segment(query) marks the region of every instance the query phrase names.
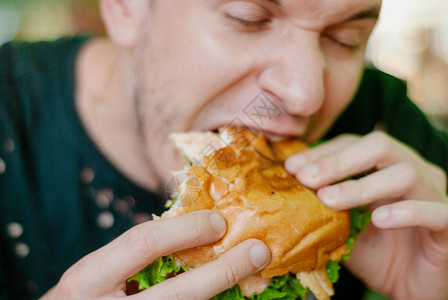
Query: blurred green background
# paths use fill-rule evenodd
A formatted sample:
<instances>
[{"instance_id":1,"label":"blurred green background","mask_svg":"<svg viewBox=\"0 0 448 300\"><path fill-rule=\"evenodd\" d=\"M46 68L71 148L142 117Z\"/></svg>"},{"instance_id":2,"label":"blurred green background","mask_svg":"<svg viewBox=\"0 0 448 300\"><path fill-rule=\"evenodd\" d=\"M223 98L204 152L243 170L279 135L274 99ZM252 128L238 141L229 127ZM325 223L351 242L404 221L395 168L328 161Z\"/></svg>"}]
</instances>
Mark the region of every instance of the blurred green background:
<instances>
[{"instance_id":1,"label":"blurred green background","mask_svg":"<svg viewBox=\"0 0 448 300\"><path fill-rule=\"evenodd\" d=\"M0 44L12 39L26 40L30 41L41 40L49 40L57 38L61 36L85 33L97 35L104 35L104 30L99 13L98 4L98 0L0 0Z\"/></svg>"}]
</instances>

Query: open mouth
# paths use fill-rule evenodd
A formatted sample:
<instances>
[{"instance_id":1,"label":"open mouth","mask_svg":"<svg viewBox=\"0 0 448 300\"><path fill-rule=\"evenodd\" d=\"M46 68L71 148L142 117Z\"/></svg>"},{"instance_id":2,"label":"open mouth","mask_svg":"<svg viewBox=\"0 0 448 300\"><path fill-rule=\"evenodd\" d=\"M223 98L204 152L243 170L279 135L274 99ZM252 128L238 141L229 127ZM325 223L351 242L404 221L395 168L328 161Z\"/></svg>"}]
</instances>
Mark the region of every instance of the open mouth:
<instances>
[{"instance_id":1,"label":"open mouth","mask_svg":"<svg viewBox=\"0 0 448 300\"><path fill-rule=\"evenodd\" d=\"M264 131L256 129L250 128L246 128L250 131L256 134L262 134L266 136L269 140L276 142L276 141L280 141L288 139L289 137L285 135L282 135L271 133Z\"/></svg>"},{"instance_id":2,"label":"open mouth","mask_svg":"<svg viewBox=\"0 0 448 300\"><path fill-rule=\"evenodd\" d=\"M259 134L265 135L268 139L275 142L289 139L293 136L285 134L275 133L273 131L267 130L262 130L257 128L249 127L242 127L247 130L258 135ZM225 127L223 126L219 126L214 129L210 130L206 130L212 132L216 134L220 134L220 128Z\"/></svg>"}]
</instances>

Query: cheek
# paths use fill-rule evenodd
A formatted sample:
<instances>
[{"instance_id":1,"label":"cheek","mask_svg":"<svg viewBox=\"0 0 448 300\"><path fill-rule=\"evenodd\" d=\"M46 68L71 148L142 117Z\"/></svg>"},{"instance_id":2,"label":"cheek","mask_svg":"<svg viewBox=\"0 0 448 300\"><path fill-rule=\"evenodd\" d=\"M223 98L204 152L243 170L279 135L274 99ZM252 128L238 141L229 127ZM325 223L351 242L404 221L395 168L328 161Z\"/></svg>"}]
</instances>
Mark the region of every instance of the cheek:
<instances>
[{"instance_id":1,"label":"cheek","mask_svg":"<svg viewBox=\"0 0 448 300\"><path fill-rule=\"evenodd\" d=\"M142 33L145 37L138 49L136 65L138 72L138 82L137 91L144 125L143 132L146 138L146 150L150 159L157 171L165 180L170 177L170 171L179 169L180 164L173 146L167 137L172 132L189 130L202 109L228 89L232 84L244 71L246 64L239 61L234 49L230 46L208 25L201 12L194 10L188 11L192 5L185 4L181 9L171 7L176 1L166 1L158 7L157 13L147 25L146 32Z\"/></svg>"},{"instance_id":2,"label":"cheek","mask_svg":"<svg viewBox=\"0 0 448 300\"><path fill-rule=\"evenodd\" d=\"M203 107L227 90L232 83L243 73L246 65L242 60L243 55L239 55L237 50L223 38L224 34L214 27L216 16L204 13L196 4L186 4L180 9L174 7L178 1L168 1L161 6L152 22L149 34L150 41L146 53L146 74L144 78L147 87L145 93L147 99L156 93L158 101L177 103L171 108L177 112L175 130L188 130L194 119Z\"/></svg>"},{"instance_id":3,"label":"cheek","mask_svg":"<svg viewBox=\"0 0 448 300\"><path fill-rule=\"evenodd\" d=\"M328 92L330 97L327 114L331 111L333 116L329 117L333 120L339 116L345 108L349 105L359 85L360 80L362 73L362 67L356 64L349 68L344 68L344 72L333 72L329 74ZM345 74L342 77L341 74Z\"/></svg>"},{"instance_id":4,"label":"cheek","mask_svg":"<svg viewBox=\"0 0 448 300\"><path fill-rule=\"evenodd\" d=\"M330 66L326 75L325 82L326 91L324 104L318 114L315 116L312 128L311 127L308 142L314 142L320 139L325 134L340 115L350 103L354 96L358 87L362 75L363 65L363 58L352 59L350 63L344 62L338 63L336 62Z\"/></svg>"}]
</instances>

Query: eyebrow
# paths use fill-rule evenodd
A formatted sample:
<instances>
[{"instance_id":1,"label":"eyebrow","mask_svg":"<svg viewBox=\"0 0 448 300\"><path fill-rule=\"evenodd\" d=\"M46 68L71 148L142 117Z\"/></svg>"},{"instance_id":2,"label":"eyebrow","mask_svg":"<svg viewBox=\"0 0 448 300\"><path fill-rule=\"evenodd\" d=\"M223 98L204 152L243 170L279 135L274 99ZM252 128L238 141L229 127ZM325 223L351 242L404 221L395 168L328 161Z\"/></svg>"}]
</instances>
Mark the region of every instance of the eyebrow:
<instances>
[{"instance_id":1,"label":"eyebrow","mask_svg":"<svg viewBox=\"0 0 448 300\"><path fill-rule=\"evenodd\" d=\"M379 18L380 10L381 6L379 5L375 5L367 9L361 11L351 16L343 21L344 22L365 19L375 19L375 20ZM264 0L280 7L282 6L281 0Z\"/></svg>"},{"instance_id":2,"label":"eyebrow","mask_svg":"<svg viewBox=\"0 0 448 300\"><path fill-rule=\"evenodd\" d=\"M380 7L378 4L367 9L361 11L349 17L342 22L347 22L356 20L369 19L373 19L377 20L379 17L380 11ZM277 0L272 0L275 1Z\"/></svg>"},{"instance_id":3,"label":"eyebrow","mask_svg":"<svg viewBox=\"0 0 448 300\"><path fill-rule=\"evenodd\" d=\"M266 1L274 4L281 7L282 5L281 1L279 0L264 0Z\"/></svg>"}]
</instances>

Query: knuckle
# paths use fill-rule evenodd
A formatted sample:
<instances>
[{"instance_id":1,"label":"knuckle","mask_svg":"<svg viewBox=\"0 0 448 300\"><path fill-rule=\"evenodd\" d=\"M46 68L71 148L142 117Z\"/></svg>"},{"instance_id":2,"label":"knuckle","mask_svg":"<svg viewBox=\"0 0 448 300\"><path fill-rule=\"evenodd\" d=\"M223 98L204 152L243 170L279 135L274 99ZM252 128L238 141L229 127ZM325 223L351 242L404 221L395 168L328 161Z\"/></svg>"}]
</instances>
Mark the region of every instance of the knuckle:
<instances>
[{"instance_id":1,"label":"knuckle","mask_svg":"<svg viewBox=\"0 0 448 300\"><path fill-rule=\"evenodd\" d=\"M376 131L374 132L369 134L368 137L371 141L377 151L382 155L389 153L390 150L392 145L392 139L385 133L380 131Z\"/></svg>"},{"instance_id":2,"label":"knuckle","mask_svg":"<svg viewBox=\"0 0 448 300\"><path fill-rule=\"evenodd\" d=\"M334 155L326 158L321 161L321 169L326 173L333 174L337 174L341 172L342 171L341 166L340 158L336 155Z\"/></svg>"},{"instance_id":3,"label":"knuckle","mask_svg":"<svg viewBox=\"0 0 448 300\"><path fill-rule=\"evenodd\" d=\"M441 187L443 191L446 191L447 187L447 176L445 172L441 167L434 165L432 166L434 177L435 175L435 180Z\"/></svg>"},{"instance_id":4,"label":"knuckle","mask_svg":"<svg viewBox=\"0 0 448 300\"><path fill-rule=\"evenodd\" d=\"M176 288L170 288L165 290L164 293L163 299L168 300L178 300L193 299L189 293L189 289L185 289L182 284L176 283Z\"/></svg>"},{"instance_id":5,"label":"knuckle","mask_svg":"<svg viewBox=\"0 0 448 300\"><path fill-rule=\"evenodd\" d=\"M148 252L157 252L157 247L158 243L156 242L161 233L153 226L143 226L146 224L141 224L129 230L125 236L125 241L128 246L133 253L138 254L148 254Z\"/></svg>"},{"instance_id":6,"label":"knuckle","mask_svg":"<svg viewBox=\"0 0 448 300\"><path fill-rule=\"evenodd\" d=\"M408 187L412 187L419 182L419 174L415 168L410 164L406 162L403 162L399 164L399 167L400 173L405 182Z\"/></svg>"},{"instance_id":7,"label":"knuckle","mask_svg":"<svg viewBox=\"0 0 448 300\"><path fill-rule=\"evenodd\" d=\"M422 214L420 213L421 209L420 205L415 201L409 200L406 206L403 210L404 216L407 220L408 221L414 221L416 225L421 225L422 221Z\"/></svg>"},{"instance_id":8,"label":"knuckle","mask_svg":"<svg viewBox=\"0 0 448 300\"><path fill-rule=\"evenodd\" d=\"M346 182L353 186L353 190L357 192L356 194L360 196L359 197L362 202L366 202L372 195L370 188L369 190L369 186L367 183L365 179L362 178L356 181L352 180Z\"/></svg>"},{"instance_id":9,"label":"knuckle","mask_svg":"<svg viewBox=\"0 0 448 300\"><path fill-rule=\"evenodd\" d=\"M444 217L442 219L444 223L443 226L444 224L444 229L448 229L448 203L444 203L443 206L442 211L441 209L442 214Z\"/></svg>"},{"instance_id":10,"label":"knuckle","mask_svg":"<svg viewBox=\"0 0 448 300\"><path fill-rule=\"evenodd\" d=\"M233 287L239 280L238 271L235 265L232 264L228 262L221 262L221 267L224 283L225 281L226 286L231 287Z\"/></svg>"},{"instance_id":11,"label":"knuckle","mask_svg":"<svg viewBox=\"0 0 448 300\"><path fill-rule=\"evenodd\" d=\"M316 158L316 154L311 151L309 150L311 149L306 149L292 156L297 157L304 157L306 162L308 163L314 161Z\"/></svg>"},{"instance_id":12,"label":"knuckle","mask_svg":"<svg viewBox=\"0 0 448 300\"><path fill-rule=\"evenodd\" d=\"M337 137L337 139L342 140L344 140L348 142L353 142L359 140L359 136L354 134L346 133L342 134Z\"/></svg>"}]
</instances>

